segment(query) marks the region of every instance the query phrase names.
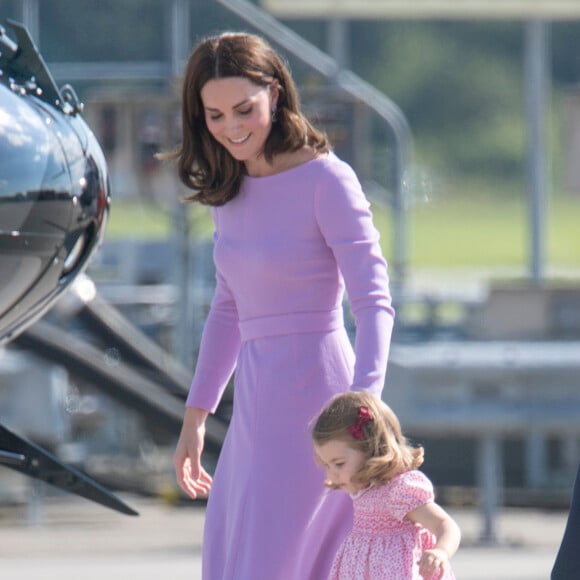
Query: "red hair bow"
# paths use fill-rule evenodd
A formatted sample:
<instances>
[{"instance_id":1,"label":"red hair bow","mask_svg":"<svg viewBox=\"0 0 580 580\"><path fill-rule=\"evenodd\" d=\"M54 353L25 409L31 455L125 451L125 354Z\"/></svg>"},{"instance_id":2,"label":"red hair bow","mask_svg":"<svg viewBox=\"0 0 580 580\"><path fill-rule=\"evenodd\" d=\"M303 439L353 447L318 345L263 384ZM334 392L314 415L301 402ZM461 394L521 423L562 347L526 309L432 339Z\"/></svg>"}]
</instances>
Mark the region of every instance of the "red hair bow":
<instances>
[{"instance_id":1,"label":"red hair bow","mask_svg":"<svg viewBox=\"0 0 580 580\"><path fill-rule=\"evenodd\" d=\"M358 410L357 420L355 424L349 427L348 426L348 431L354 439L360 440L364 438L365 434L363 428L365 424L373 421L373 416L369 409L365 406L360 406Z\"/></svg>"}]
</instances>

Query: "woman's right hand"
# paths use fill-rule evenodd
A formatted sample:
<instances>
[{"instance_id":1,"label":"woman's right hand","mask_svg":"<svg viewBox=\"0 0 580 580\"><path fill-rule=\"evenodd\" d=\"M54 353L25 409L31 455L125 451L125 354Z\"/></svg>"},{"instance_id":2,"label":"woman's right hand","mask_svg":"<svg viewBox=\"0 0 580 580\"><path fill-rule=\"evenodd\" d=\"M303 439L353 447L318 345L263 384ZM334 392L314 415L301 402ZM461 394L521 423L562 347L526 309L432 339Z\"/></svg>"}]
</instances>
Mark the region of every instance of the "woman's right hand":
<instances>
[{"instance_id":1,"label":"woman's right hand","mask_svg":"<svg viewBox=\"0 0 580 580\"><path fill-rule=\"evenodd\" d=\"M203 409L192 407L187 407L185 413L180 436L174 453L173 462L177 481L180 486L192 499L196 499L199 495L206 495L211 490L212 479L201 464L201 456L204 444L205 430L205 422L208 412Z\"/></svg>"}]
</instances>

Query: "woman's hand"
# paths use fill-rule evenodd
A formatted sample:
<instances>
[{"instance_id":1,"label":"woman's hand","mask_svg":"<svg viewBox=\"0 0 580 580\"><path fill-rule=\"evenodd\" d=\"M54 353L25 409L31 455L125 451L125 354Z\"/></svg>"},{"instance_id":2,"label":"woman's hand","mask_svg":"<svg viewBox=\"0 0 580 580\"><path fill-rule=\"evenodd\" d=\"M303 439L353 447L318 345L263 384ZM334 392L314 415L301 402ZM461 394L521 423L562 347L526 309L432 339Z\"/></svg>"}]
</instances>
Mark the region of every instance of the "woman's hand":
<instances>
[{"instance_id":1,"label":"woman's hand","mask_svg":"<svg viewBox=\"0 0 580 580\"><path fill-rule=\"evenodd\" d=\"M173 462L177 481L180 486L192 499L196 499L199 495L206 495L211 489L212 478L201 465L201 456L204 444L205 432L205 422L208 412L202 409L187 406L185 413L180 436L174 453Z\"/></svg>"}]
</instances>

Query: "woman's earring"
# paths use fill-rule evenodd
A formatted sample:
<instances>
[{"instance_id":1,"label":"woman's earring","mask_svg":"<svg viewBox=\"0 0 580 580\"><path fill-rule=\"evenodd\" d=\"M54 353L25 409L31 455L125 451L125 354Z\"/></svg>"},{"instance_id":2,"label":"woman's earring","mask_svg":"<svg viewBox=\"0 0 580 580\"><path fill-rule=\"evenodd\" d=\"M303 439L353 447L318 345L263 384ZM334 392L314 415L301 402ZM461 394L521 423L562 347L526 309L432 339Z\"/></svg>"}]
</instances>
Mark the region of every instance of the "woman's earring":
<instances>
[{"instance_id":1,"label":"woman's earring","mask_svg":"<svg viewBox=\"0 0 580 580\"><path fill-rule=\"evenodd\" d=\"M275 104L272 108L271 113L271 119L272 123L275 123L277 121L278 117L278 113L276 105Z\"/></svg>"}]
</instances>

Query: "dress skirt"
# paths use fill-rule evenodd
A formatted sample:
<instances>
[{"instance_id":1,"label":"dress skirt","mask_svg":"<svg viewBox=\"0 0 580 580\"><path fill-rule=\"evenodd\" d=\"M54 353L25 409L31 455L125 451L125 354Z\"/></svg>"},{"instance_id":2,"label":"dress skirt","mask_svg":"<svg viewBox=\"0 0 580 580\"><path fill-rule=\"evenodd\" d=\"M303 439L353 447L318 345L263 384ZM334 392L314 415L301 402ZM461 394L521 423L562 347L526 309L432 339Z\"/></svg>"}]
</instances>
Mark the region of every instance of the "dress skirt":
<instances>
[{"instance_id":1,"label":"dress skirt","mask_svg":"<svg viewBox=\"0 0 580 580\"><path fill-rule=\"evenodd\" d=\"M311 422L331 396L349 389L353 378L354 354L345 329L341 327L334 330L266 336L243 340L234 379L234 412L217 466L207 508L202 560L204 580L322 580L327 577L336 551L352 525L352 503L347 495L329 492L324 486L324 471L315 463L310 432Z\"/></svg>"}]
</instances>

